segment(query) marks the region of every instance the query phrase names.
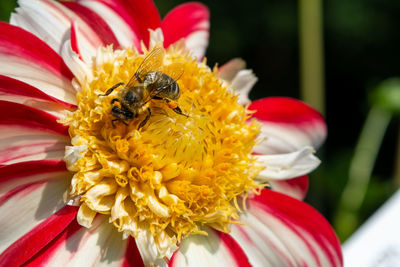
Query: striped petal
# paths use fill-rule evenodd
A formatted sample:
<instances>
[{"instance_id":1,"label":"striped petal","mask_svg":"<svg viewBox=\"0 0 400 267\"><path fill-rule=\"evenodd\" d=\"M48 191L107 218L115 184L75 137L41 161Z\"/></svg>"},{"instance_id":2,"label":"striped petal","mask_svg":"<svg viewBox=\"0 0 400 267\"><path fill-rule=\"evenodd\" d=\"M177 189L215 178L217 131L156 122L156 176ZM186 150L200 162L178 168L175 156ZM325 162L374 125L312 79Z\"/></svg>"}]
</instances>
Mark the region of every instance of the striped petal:
<instances>
[{"instance_id":1,"label":"striped petal","mask_svg":"<svg viewBox=\"0 0 400 267\"><path fill-rule=\"evenodd\" d=\"M19 266L24 265L31 260L32 256L36 255L39 251L66 229L76 217L77 209L76 207L66 206L42 222L30 231L16 241L3 252L0 256L0 266Z\"/></svg>"},{"instance_id":2,"label":"striped petal","mask_svg":"<svg viewBox=\"0 0 400 267\"><path fill-rule=\"evenodd\" d=\"M244 252L236 241L232 237L227 234L207 229L208 236L198 235L192 235L184 240L182 242L178 251L174 253L173 257L170 259L169 266L173 267L177 266L181 267L186 266L194 267L199 266L199 267L206 266L214 267L227 266L251 266Z\"/></svg>"},{"instance_id":3,"label":"striped petal","mask_svg":"<svg viewBox=\"0 0 400 267\"><path fill-rule=\"evenodd\" d=\"M65 109L66 108L75 108L75 106L62 101L48 95L36 88L30 85L15 79L6 76L0 75L0 100L4 100L17 103L23 104L27 106L33 107L47 112L57 117L60 117Z\"/></svg>"},{"instance_id":4,"label":"striped petal","mask_svg":"<svg viewBox=\"0 0 400 267\"><path fill-rule=\"evenodd\" d=\"M23 188L33 183L45 182L54 178L60 177L64 177L64 175L67 171L65 165L65 163L61 160L41 160L37 161L30 161L26 162L0 166L0 196L4 201L8 196L12 196L12 192L20 190L17 188Z\"/></svg>"},{"instance_id":5,"label":"striped petal","mask_svg":"<svg viewBox=\"0 0 400 267\"><path fill-rule=\"evenodd\" d=\"M48 217L64 206L62 196L67 189L70 182L71 176L66 170L65 165L62 161L32 161L28 162L14 164L0 167L0 211L2 215L0 218L0 224L2 228L0 232L0 238L2 241L0 245L0 251L4 250L10 245L35 227Z\"/></svg>"},{"instance_id":6,"label":"striped petal","mask_svg":"<svg viewBox=\"0 0 400 267\"><path fill-rule=\"evenodd\" d=\"M94 12L90 9L76 2L68 1L64 1L60 3L62 4L72 11L77 15L88 25L94 30L101 39L104 45L112 44L116 50L120 45L115 35L110 27L100 15Z\"/></svg>"},{"instance_id":7,"label":"striped petal","mask_svg":"<svg viewBox=\"0 0 400 267\"><path fill-rule=\"evenodd\" d=\"M113 31L121 45L125 47L129 47L133 45L140 50L140 41L143 40L146 46L149 44L149 29L155 29L160 27L161 23L157 9L152 0L146 0L142 1L136 0L79 0L78 2L92 10L102 17Z\"/></svg>"},{"instance_id":8,"label":"striped petal","mask_svg":"<svg viewBox=\"0 0 400 267\"><path fill-rule=\"evenodd\" d=\"M170 11L162 21L162 28L165 39L164 45L167 47L183 38L185 39L186 46L198 59L202 58L208 45L209 31L209 10L205 5L195 2L182 4Z\"/></svg>"},{"instance_id":9,"label":"striped petal","mask_svg":"<svg viewBox=\"0 0 400 267\"><path fill-rule=\"evenodd\" d=\"M0 101L0 164L8 164L32 160L49 159L62 159L64 155L65 147L69 142L67 128L57 122L57 118L45 112L23 105L4 101Z\"/></svg>"},{"instance_id":10,"label":"striped petal","mask_svg":"<svg viewBox=\"0 0 400 267\"><path fill-rule=\"evenodd\" d=\"M75 76L76 80L82 85L86 81L92 81L92 73L89 68L89 65L85 64L82 59L80 47L79 48L77 37L74 30L77 25L73 24L71 30L71 38L67 40L64 44L61 53L61 55L65 63L69 68Z\"/></svg>"},{"instance_id":11,"label":"striped petal","mask_svg":"<svg viewBox=\"0 0 400 267\"><path fill-rule=\"evenodd\" d=\"M18 2L20 7L16 9L17 13L12 15L10 22L13 24L25 29L37 36L48 44L58 53L60 53L66 36L68 36L70 31L71 23L75 21L79 26L79 30L78 34L80 38L80 45L82 48L82 53L83 57L86 62L91 62L91 57L95 55L98 47L106 45L98 34L97 28L92 29L91 24L89 24L78 15L57 1L45 0L19 0Z\"/></svg>"},{"instance_id":12,"label":"striped petal","mask_svg":"<svg viewBox=\"0 0 400 267\"><path fill-rule=\"evenodd\" d=\"M269 180L268 182L271 187L272 190L282 193L302 201L305 197L308 190L309 182L307 174L302 176L286 180Z\"/></svg>"},{"instance_id":13,"label":"striped petal","mask_svg":"<svg viewBox=\"0 0 400 267\"><path fill-rule=\"evenodd\" d=\"M31 85L42 91L46 94L59 100L71 104L75 104L75 91L72 86L71 82L73 75L57 53L56 53L42 41L30 33L24 30L6 23L0 22L0 75L4 75L21 81Z\"/></svg>"},{"instance_id":14,"label":"striped petal","mask_svg":"<svg viewBox=\"0 0 400 267\"><path fill-rule=\"evenodd\" d=\"M264 189L259 196L256 196L248 201L248 212L240 217L244 225L233 225L231 233L232 236L244 250L253 266L342 266L342 254L339 242L333 230L327 221L315 210L305 203L279 193Z\"/></svg>"},{"instance_id":15,"label":"striped petal","mask_svg":"<svg viewBox=\"0 0 400 267\"><path fill-rule=\"evenodd\" d=\"M326 125L321 115L316 110L300 101L294 99L283 97L271 97L252 102L248 109L256 111L253 116L259 120L262 124L261 134L265 139L261 144L255 147L254 151L263 154L271 154L288 153L296 151L306 146L310 146L317 148L322 144L326 137L327 133Z\"/></svg>"},{"instance_id":16,"label":"striped petal","mask_svg":"<svg viewBox=\"0 0 400 267\"><path fill-rule=\"evenodd\" d=\"M313 155L314 149L311 147L305 147L295 152L284 154L260 155L256 155L257 160L262 163L265 168L258 175L257 179L263 182L268 182L271 180L283 180L292 178L307 174L314 170L320 163L320 160Z\"/></svg>"},{"instance_id":17,"label":"striped petal","mask_svg":"<svg viewBox=\"0 0 400 267\"><path fill-rule=\"evenodd\" d=\"M128 240L122 240L122 234L117 232L114 226L108 222L106 216L97 216L93 222L93 226L89 229L82 227L74 220L65 230L27 263L27 266L36 266L40 265L47 266L59 266L61 262L65 266L120 266L133 262L126 260L127 251L132 252L132 247L128 248ZM141 259L137 257L136 262L140 265Z\"/></svg>"}]
</instances>

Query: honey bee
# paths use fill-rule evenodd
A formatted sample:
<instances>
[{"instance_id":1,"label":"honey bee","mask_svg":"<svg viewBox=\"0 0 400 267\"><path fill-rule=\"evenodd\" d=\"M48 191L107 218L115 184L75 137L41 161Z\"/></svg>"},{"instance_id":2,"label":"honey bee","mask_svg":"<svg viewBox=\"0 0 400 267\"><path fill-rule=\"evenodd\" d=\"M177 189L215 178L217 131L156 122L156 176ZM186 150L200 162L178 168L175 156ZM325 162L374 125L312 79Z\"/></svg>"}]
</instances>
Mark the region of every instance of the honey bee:
<instances>
[{"instance_id":1,"label":"honey bee","mask_svg":"<svg viewBox=\"0 0 400 267\"><path fill-rule=\"evenodd\" d=\"M156 45L145 58L127 84L122 83L118 83L106 91L102 96L106 96L112 93L117 87L124 86L118 93L118 97L111 100L112 107L111 114L116 118L112 120L113 127L115 121L120 121L126 125L128 121L138 117L141 114L147 111L145 119L139 124L138 129L142 128L147 122L151 116L151 109L149 105L151 100L160 100L165 101L172 110L178 114L188 117L186 114L184 114L176 102L180 96L180 89L176 81L180 78L184 71L184 67L183 63L171 63L166 69L163 64L165 53L164 49L160 45Z\"/></svg>"}]
</instances>

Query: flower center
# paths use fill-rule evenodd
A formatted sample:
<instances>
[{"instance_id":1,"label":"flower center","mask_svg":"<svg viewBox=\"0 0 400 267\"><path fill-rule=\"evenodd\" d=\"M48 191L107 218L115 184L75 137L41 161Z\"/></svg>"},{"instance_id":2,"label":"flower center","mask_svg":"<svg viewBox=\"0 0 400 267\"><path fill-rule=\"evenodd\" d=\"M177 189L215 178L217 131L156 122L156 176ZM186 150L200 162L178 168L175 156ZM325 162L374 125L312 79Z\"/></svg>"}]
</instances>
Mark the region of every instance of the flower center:
<instances>
[{"instance_id":1,"label":"flower center","mask_svg":"<svg viewBox=\"0 0 400 267\"><path fill-rule=\"evenodd\" d=\"M88 228L97 213L110 215L110 221L126 236L141 237L144 233L152 238L161 257L169 254L182 239L193 233L206 234L201 228L205 225L225 232L229 232L228 225L238 219L239 208L236 202L240 195L245 196L261 187L254 180L260 169L251 153L260 126L255 122L248 123L248 111L237 103L237 96L229 92L216 75L216 70L212 71L203 63L198 63L189 55L173 47L166 51L162 64L165 70L176 61L183 65L183 75L176 81L180 89L180 97L175 100L184 115L175 112L165 99L151 99L137 112L137 116L124 120L120 119L111 111L115 105L121 110L121 91L130 89L126 86L121 86L105 97L106 91L118 83L127 83L146 57L131 49L114 51L109 47L102 49L92 66L92 77L81 85L81 91L77 96L78 108L64 122L69 128L73 146L67 147L65 159L69 170L75 173L72 179L69 197L79 199L80 208L78 214L78 222ZM139 127L140 123L146 120L148 106L152 114L143 126Z\"/></svg>"}]
</instances>

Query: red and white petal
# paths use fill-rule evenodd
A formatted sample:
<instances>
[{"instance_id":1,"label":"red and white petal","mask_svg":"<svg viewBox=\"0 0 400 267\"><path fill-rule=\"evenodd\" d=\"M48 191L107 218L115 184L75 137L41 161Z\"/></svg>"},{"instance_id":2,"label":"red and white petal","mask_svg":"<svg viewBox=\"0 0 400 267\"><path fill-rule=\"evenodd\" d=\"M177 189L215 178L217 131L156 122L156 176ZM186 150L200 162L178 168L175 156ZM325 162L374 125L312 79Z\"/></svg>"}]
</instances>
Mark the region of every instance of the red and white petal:
<instances>
[{"instance_id":1,"label":"red and white petal","mask_svg":"<svg viewBox=\"0 0 400 267\"><path fill-rule=\"evenodd\" d=\"M313 155L314 151L313 147L304 147L297 151L291 153L283 154L261 155L257 155L255 156L264 168L258 175L257 179L263 182L267 182L271 180L283 180L292 178L304 175L309 173L315 169L320 163L319 159Z\"/></svg>"},{"instance_id":2,"label":"red and white petal","mask_svg":"<svg viewBox=\"0 0 400 267\"><path fill-rule=\"evenodd\" d=\"M46 0L19 0L19 8L16 9L17 13L12 16L10 20L12 24L19 26L34 34L47 43L58 53L60 53L67 34L69 35L71 24L74 21L79 24L79 32L77 33L80 37L80 45L82 48L82 56L86 62L91 62L91 57L95 55L98 47L105 45L99 36L95 27L94 29L71 10L56 1Z\"/></svg>"},{"instance_id":3,"label":"red and white petal","mask_svg":"<svg viewBox=\"0 0 400 267\"><path fill-rule=\"evenodd\" d=\"M57 118L45 112L20 104L4 101L0 101L0 164L9 164L31 160L52 159L61 159L64 157L65 147L69 142L67 127L57 123Z\"/></svg>"},{"instance_id":4,"label":"red and white petal","mask_svg":"<svg viewBox=\"0 0 400 267\"><path fill-rule=\"evenodd\" d=\"M169 267L198 266L200 267L205 266L215 267L226 266L251 266L245 253L236 241L227 234L208 229L207 230L208 236L198 235L192 235L183 240L178 251L174 253L169 263Z\"/></svg>"},{"instance_id":5,"label":"red and white petal","mask_svg":"<svg viewBox=\"0 0 400 267\"><path fill-rule=\"evenodd\" d=\"M76 217L77 209L76 207L68 206L64 206L64 207L43 221L12 244L0 255L0 266L9 266L9 267L25 265L26 267L26 263L43 248L67 228Z\"/></svg>"},{"instance_id":6,"label":"red and white petal","mask_svg":"<svg viewBox=\"0 0 400 267\"><path fill-rule=\"evenodd\" d=\"M248 256L250 263L254 266L342 266L342 254L339 242L333 230L327 221L315 210L305 203L279 193L264 189L259 196L249 199L247 207L249 211L241 216L241 221L245 225L232 225L231 235L239 244Z\"/></svg>"},{"instance_id":7,"label":"red and white petal","mask_svg":"<svg viewBox=\"0 0 400 267\"><path fill-rule=\"evenodd\" d=\"M302 200L304 199L308 190L309 182L308 177L309 176L306 175L302 176L286 180L269 180L268 182L271 187L272 190L282 193L297 199Z\"/></svg>"},{"instance_id":8,"label":"red and white petal","mask_svg":"<svg viewBox=\"0 0 400 267\"><path fill-rule=\"evenodd\" d=\"M82 85L87 81L91 81L93 78L92 71L89 70L89 65L85 64L80 56L81 55L78 46L75 46L75 50L73 43L76 43L76 39L72 38L72 39L68 40L64 43L62 51L61 50L61 55L65 63L73 73L78 82ZM73 37L73 31L70 36ZM72 25L72 30L74 27Z\"/></svg>"},{"instance_id":9,"label":"red and white petal","mask_svg":"<svg viewBox=\"0 0 400 267\"><path fill-rule=\"evenodd\" d=\"M75 91L71 84L73 76L68 68L61 59L61 57L42 41L30 33L22 29L0 21L0 75L4 75L21 81L31 85L37 88L46 94L59 100L71 104L76 104Z\"/></svg>"},{"instance_id":10,"label":"red and white petal","mask_svg":"<svg viewBox=\"0 0 400 267\"><path fill-rule=\"evenodd\" d=\"M77 15L88 25L94 30L95 30L97 34L101 39L104 45L112 44L116 50L120 45L113 32L109 25L105 21L100 15L94 12L90 9L76 2L68 1L59 2L71 10Z\"/></svg>"},{"instance_id":11,"label":"red and white petal","mask_svg":"<svg viewBox=\"0 0 400 267\"><path fill-rule=\"evenodd\" d=\"M26 266L57 266L61 263L65 266L121 266L128 261L125 260L127 248L128 240L122 240L122 234L117 232L114 226L108 222L107 217L99 215L94 219L92 227L89 229L82 227L74 220L65 230L62 234L58 236L41 251L28 262ZM136 261L140 263L140 258Z\"/></svg>"},{"instance_id":12,"label":"red and white petal","mask_svg":"<svg viewBox=\"0 0 400 267\"><path fill-rule=\"evenodd\" d=\"M18 171L16 167L12 166L0 167L0 187L1 191L0 200L0 213L1 211L0 222L1 227L0 236L2 241L0 244L0 251L4 251L9 246L64 206L63 198L63 194L68 188L70 180L70 174L64 170L55 170L53 166L49 166L53 170L45 170L46 166L42 165L40 170L32 170L32 166L27 166L31 170L21 170L20 175L14 173L7 175L7 172ZM18 166L22 169L24 166Z\"/></svg>"},{"instance_id":13,"label":"red and white petal","mask_svg":"<svg viewBox=\"0 0 400 267\"><path fill-rule=\"evenodd\" d=\"M139 33L130 27L124 19L120 16L118 12L107 5L103 2L94 0L78 0L79 4L80 4L91 10L95 13L102 17L107 24L111 29L119 43L123 47L131 47L132 45L137 48L140 48L140 38Z\"/></svg>"},{"instance_id":14,"label":"red and white petal","mask_svg":"<svg viewBox=\"0 0 400 267\"><path fill-rule=\"evenodd\" d=\"M101 16L107 23L113 31L120 44L125 47L131 47L133 45L140 50L140 42L142 39L147 47L149 40L149 29L155 29L160 27L160 18L156 7L152 1L148 0L143 1L133 0L78 0L79 3L89 8Z\"/></svg>"},{"instance_id":15,"label":"red and white petal","mask_svg":"<svg viewBox=\"0 0 400 267\"><path fill-rule=\"evenodd\" d=\"M304 103L295 99L283 97L271 97L258 100L251 103L249 109L257 112L252 116L256 118L262 123L261 135L266 139L261 144L255 147L254 151L263 154L270 154L289 153L300 149L305 146L312 146L317 149L325 140L327 133L327 128L323 118L316 110Z\"/></svg>"},{"instance_id":16,"label":"red and white petal","mask_svg":"<svg viewBox=\"0 0 400 267\"><path fill-rule=\"evenodd\" d=\"M0 100L5 100L11 102L19 103L45 111L57 117L61 117L63 112L64 112L65 108L75 108L75 106L62 101L48 95L36 88L30 85L15 79L6 76L0 75Z\"/></svg>"},{"instance_id":17,"label":"red and white petal","mask_svg":"<svg viewBox=\"0 0 400 267\"><path fill-rule=\"evenodd\" d=\"M208 44L209 34L209 10L205 5L195 2L182 4L170 11L162 21L162 29L165 39L165 48L183 38L185 39L186 46L193 54L195 56L200 59L204 56Z\"/></svg>"},{"instance_id":18,"label":"red and white petal","mask_svg":"<svg viewBox=\"0 0 400 267\"><path fill-rule=\"evenodd\" d=\"M37 161L31 161L0 166L0 195L1 201L5 201L16 192L32 184L40 183L45 182L51 180L58 179L61 177L64 179L68 174L66 169L65 164L62 160L41 160Z\"/></svg>"}]
</instances>

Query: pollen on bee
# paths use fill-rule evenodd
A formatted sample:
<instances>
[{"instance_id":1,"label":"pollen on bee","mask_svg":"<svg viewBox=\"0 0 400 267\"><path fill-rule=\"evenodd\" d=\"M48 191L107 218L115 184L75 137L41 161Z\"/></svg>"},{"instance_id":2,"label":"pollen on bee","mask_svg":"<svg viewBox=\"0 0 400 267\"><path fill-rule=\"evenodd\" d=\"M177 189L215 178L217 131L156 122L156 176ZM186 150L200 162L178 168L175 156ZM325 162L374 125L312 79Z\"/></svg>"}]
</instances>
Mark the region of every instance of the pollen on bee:
<instances>
[{"instance_id":1,"label":"pollen on bee","mask_svg":"<svg viewBox=\"0 0 400 267\"><path fill-rule=\"evenodd\" d=\"M174 109L178 107L178 104L174 101L170 101L168 104L169 108Z\"/></svg>"}]
</instances>

